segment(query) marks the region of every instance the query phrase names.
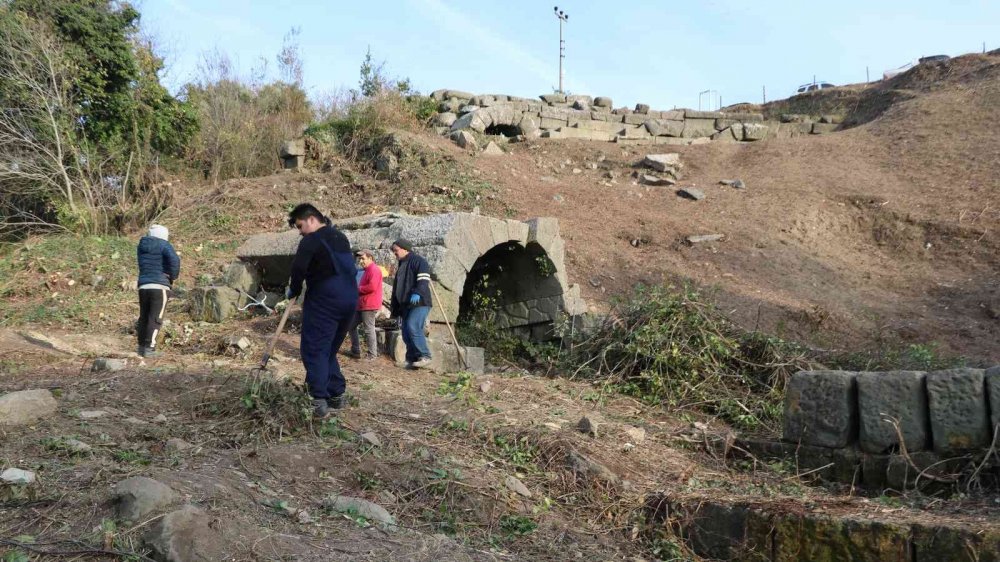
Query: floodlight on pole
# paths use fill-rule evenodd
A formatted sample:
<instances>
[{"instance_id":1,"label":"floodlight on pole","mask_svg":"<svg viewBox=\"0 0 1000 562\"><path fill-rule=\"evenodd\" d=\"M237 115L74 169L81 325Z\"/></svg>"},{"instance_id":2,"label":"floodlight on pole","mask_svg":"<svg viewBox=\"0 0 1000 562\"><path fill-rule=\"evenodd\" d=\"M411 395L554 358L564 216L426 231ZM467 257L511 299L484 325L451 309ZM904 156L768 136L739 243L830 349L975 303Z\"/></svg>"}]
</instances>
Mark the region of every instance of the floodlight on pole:
<instances>
[{"instance_id":1,"label":"floodlight on pole","mask_svg":"<svg viewBox=\"0 0 1000 562\"><path fill-rule=\"evenodd\" d=\"M563 38L563 24L568 22L569 15L555 6L554 9L554 13L559 20L559 93L564 93L564 76L563 61L565 57L565 42Z\"/></svg>"}]
</instances>

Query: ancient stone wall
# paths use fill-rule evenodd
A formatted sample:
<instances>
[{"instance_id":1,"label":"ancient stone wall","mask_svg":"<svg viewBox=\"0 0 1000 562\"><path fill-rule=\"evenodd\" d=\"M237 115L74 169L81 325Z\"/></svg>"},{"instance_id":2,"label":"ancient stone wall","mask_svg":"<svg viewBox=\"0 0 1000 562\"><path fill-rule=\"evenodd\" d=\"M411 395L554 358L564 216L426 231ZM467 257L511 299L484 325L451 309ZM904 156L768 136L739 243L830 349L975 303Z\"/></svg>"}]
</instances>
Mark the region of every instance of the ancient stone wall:
<instances>
[{"instance_id":1,"label":"ancient stone wall","mask_svg":"<svg viewBox=\"0 0 1000 562\"><path fill-rule=\"evenodd\" d=\"M454 90L438 90L430 95L440 101L439 112L431 121L440 133L450 135L461 144L469 144L463 132L467 130L510 137L521 136L528 138L575 138L624 144L651 144L684 145L713 142L751 142L769 138L785 138L808 134L821 134L837 130L840 119L835 116L823 116L818 123L798 115L782 116L781 121L765 121L762 114L695 111L690 109L654 110L645 104L639 104L633 109L613 107L611 98L574 95L550 94L531 99L505 95L476 95Z\"/></svg>"},{"instance_id":2,"label":"ancient stone wall","mask_svg":"<svg viewBox=\"0 0 1000 562\"><path fill-rule=\"evenodd\" d=\"M743 446L761 457L795 457L801 470L817 470L825 479L850 482L872 488L888 486L899 489L914 485L921 476L926 484L938 474L960 473L966 463L989 450L1000 421L1000 365L987 370L966 368L930 372L908 371L879 372L803 371L792 376L786 391L783 426L783 443L748 440Z\"/></svg>"},{"instance_id":3,"label":"ancient stone wall","mask_svg":"<svg viewBox=\"0 0 1000 562\"><path fill-rule=\"evenodd\" d=\"M856 445L864 452L882 453L899 449L901 442L909 452L933 451L939 454L952 454L988 448L991 443L994 429L1000 421L1000 366L987 370L965 368L931 372L904 371L884 372L805 371L794 374L787 387L784 415L784 441L830 448L842 448Z\"/></svg>"}]
</instances>

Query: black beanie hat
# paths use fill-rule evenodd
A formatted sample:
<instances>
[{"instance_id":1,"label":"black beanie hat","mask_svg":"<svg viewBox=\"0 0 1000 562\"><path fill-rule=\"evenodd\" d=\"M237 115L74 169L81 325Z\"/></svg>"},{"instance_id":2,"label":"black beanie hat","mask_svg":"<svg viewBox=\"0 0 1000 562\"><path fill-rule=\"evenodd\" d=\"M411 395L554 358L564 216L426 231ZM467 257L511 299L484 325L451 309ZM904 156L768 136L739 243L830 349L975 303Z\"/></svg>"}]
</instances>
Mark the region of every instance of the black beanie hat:
<instances>
[{"instance_id":1,"label":"black beanie hat","mask_svg":"<svg viewBox=\"0 0 1000 562\"><path fill-rule=\"evenodd\" d=\"M412 246L413 248L412 242L404 238L400 238L391 244L407 251L412 251Z\"/></svg>"}]
</instances>

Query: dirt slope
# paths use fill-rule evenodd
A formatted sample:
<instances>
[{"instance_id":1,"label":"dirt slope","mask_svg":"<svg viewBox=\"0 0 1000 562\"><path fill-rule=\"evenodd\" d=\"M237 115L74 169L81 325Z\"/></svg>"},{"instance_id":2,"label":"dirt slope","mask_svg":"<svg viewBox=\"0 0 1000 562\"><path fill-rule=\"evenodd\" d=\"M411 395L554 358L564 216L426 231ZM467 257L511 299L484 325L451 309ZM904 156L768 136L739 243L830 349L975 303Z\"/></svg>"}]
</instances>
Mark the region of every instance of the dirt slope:
<instances>
[{"instance_id":1,"label":"dirt slope","mask_svg":"<svg viewBox=\"0 0 1000 562\"><path fill-rule=\"evenodd\" d=\"M1000 357L1000 325L994 317L999 296L997 220L1000 216L1000 195L995 174L1000 167L1000 140L993 125L1000 117L1000 57L976 57L956 62L962 69L906 79L912 99L895 104L873 122L832 135L766 141L747 145L705 145L678 148L686 165L686 176L679 186L698 186L708 197L699 203L678 197L671 188L641 186L625 175L608 187L605 167L626 174L649 150L580 141L540 141L513 145L507 158L477 159L477 165L508 190L502 196L523 216L550 215L559 217L567 239L571 278L582 284L586 296L597 303L639 281L656 282L665 278L688 279L718 288L720 298L738 321L831 348L879 345L887 341L942 344L945 350L977 358ZM725 241L691 248L682 241L687 235L725 233ZM742 178L750 188L743 191L717 185L719 179Z\"/></svg>"}]
</instances>

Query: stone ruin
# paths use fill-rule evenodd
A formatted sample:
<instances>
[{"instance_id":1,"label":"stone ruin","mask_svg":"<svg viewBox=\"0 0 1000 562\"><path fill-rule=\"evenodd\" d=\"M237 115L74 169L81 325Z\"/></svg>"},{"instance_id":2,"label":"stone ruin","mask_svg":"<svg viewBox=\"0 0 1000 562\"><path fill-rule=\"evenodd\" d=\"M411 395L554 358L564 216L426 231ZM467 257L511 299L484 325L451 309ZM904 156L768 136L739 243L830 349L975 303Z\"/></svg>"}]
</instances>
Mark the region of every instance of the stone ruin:
<instances>
[{"instance_id":1,"label":"stone ruin","mask_svg":"<svg viewBox=\"0 0 1000 562\"><path fill-rule=\"evenodd\" d=\"M295 139L282 142L279 153L282 163L283 170L299 170L304 167L306 151L304 139Z\"/></svg>"},{"instance_id":2,"label":"stone ruin","mask_svg":"<svg viewBox=\"0 0 1000 562\"><path fill-rule=\"evenodd\" d=\"M879 372L803 371L792 376L786 390L783 426L783 443L759 442L744 444L761 457L795 457L801 471L814 471L827 480L853 483L874 489L892 488L901 490L914 485L923 472L923 482L927 483L942 475L962 472L969 459L989 451L1000 422L1000 365L989 369L962 368L930 372L908 371ZM993 475L1000 467L993 455L984 464Z\"/></svg>"},{"instance_id":3,"label":"stone ruin","mask_svg":"<svg viewBox=\"0 0 1000 562\"><path fill-rule=\"evenodd\" d=\"M538 100L506 95L474 95L463 91L445 89L432 92L431 97L441 102L432 123L440 134L447 135L464 146L469 139L461 134L468 131L511 138L575 138L631 145L686 145L713 142L750 142L771 138L788 138L801 135L833 132L839 128L840 118L836 116L823 116L818 123L799 115L787 115L776 121L767 121L761 113L730 113L718 111L699 111L688 109L654 110L645 104L637 104L634 109L614 108L611 98L557 94L541 95Z\"/></svg>"},{"instance_id":4,"label":"stone ruin","mask_svg":"<svg viewBox=\"0 0 1000 562\"><path fill-rule=\"evenodd\" d=\"M444 322L455 324L464 311L471 310L473 294L488 294L497 308L496 327L514 331L535 341L552 338L555 324L565 318L575 318L587 311L578 285L569 285L564 263L565 253L557 219L537 218L525 221L504 220L468 213L415 216L392 213L333 221L351 241L352 250L372 249L377 263L393 270L395 259L390 250L391 243L400 237L413 241L415 252L425 257L431 265L436 301L429 318L432 349L439 370L457 370L461 365ZM231 265L223 279L225 286L204 287L191 292L192 314L198 320L221 321L247 302L246 295L258 294L272 300L281 298L278 293L288 282L292 260L300 239L296 230L255 235L236 250L240 263ZM387 353L401 361L402 341L394 330L383 330L380 337ZM482 349L466 347L464 353L471 370L483 370ZM385 285L385 302L389 300L391 287ZM234 301L220 307L219 301Z\"/></svg>"}]
</instances>

